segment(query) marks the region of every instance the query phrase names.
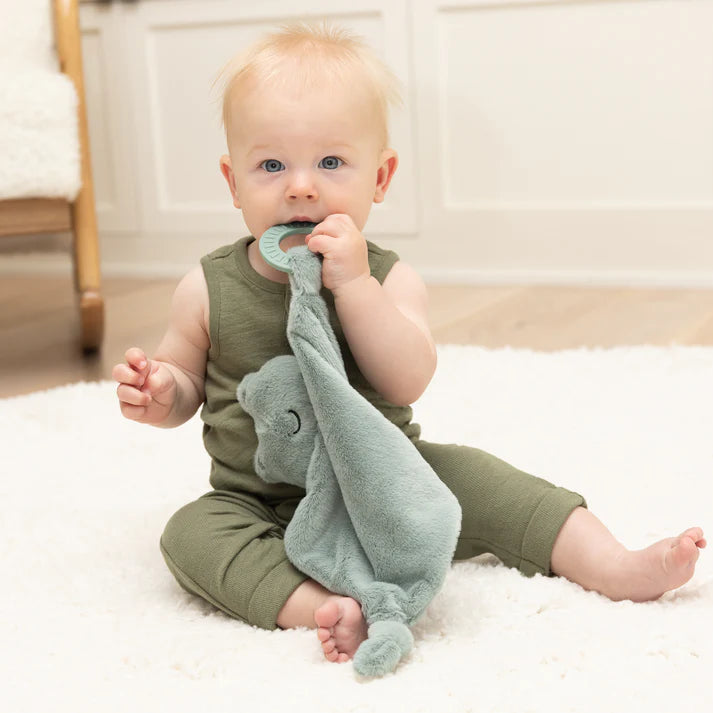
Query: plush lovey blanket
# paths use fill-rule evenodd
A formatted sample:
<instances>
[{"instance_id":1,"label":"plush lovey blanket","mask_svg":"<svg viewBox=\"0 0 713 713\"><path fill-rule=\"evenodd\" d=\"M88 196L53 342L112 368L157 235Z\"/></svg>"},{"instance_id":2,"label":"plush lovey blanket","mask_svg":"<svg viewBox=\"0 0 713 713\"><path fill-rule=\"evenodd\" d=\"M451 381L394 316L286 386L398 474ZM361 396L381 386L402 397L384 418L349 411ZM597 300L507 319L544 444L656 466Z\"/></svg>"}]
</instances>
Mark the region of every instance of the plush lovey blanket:
<instances>
[{"instance_id":1,"label":"plush lovey blanket","mask_svg":"<svg viewBox=\"0 0 713 713\"><path fill-rule=\"evenodd\" d=\"M267 482L289 482L307 490L285 532L286 553L295 566L331 591L353 597L361 604L369 634L354 656L354 668L360 675L375 676L390 672L411 649L414 641L409 627L421 614L442 585L452 558L460 528L461 512L457 501L406 436L348 383L339 347L330 325L326 304L320 295L322 259L303 246L289 250L291 297L287 334L294 354L272 358L258 372L245 376L238 389L238 400L253 418L259 442L255 458L256 473Z\"/></svg>"}]
</instances>

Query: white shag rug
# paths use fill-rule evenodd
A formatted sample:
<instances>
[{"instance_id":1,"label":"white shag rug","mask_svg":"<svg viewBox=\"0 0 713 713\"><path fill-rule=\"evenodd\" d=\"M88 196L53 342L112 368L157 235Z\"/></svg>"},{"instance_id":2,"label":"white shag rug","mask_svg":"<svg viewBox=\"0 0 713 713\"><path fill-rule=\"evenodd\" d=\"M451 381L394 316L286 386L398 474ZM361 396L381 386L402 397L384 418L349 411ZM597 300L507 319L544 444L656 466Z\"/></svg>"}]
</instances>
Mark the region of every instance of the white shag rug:
<instances>
[{"instance_id":1,"label":"white shag rug","mask_svg":"<svg viewBox=\"0 0 713 713\"><path fill-rule=\"evenodd\" d=\"M0 684L3 711L111 711L308 712L509 713L583 711L602 713L713 711L713 551L703 549L694 578L683 588L649 604L615 603L560 578L526 578L488 556L454 565L444 587L414 629L416 645L408 659L384 679L357 680L351 664L326 663L313 631L262 631L231 619L181 590L164 565L157 544L165 522L176 509L210 489L198 418L170 432L122 420L111 382L74 385L0 401L2 585L0 589ZM713 347L644 347L550 353L441 346L438 375L414 411L428 441L465 443L486 449L519 467L584 494L592 511L630 548L639 548L698 524L713 536Z\"/></svg>"}]
</instances>

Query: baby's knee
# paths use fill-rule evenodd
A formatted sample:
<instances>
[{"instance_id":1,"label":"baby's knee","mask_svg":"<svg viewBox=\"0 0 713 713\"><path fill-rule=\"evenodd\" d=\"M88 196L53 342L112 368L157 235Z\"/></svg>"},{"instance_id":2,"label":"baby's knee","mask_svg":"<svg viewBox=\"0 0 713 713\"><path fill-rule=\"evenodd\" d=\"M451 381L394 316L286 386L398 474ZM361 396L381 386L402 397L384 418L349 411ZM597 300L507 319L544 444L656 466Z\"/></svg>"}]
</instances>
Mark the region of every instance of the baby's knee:
<instances>
[{"instance_id":1,"label":"baby's knee","mask_svg":"<svg viewBox=\"0 0 713 713\"><path fill-rule=\"evenodd\" d=\"M196 502L184 506L169 519L160 538L160 547L164 558L170 558L169 568L173 569L171 565L182 567L190 566L190 561L194 558L192 554L196 545L200 540L200 533L197 523Z\"/></svg>"},{"instance_id":2,"label":"baby's knee","mask_svg":"<svg viewBox=\"0 0 713 713\"><path fill-rule=\"evenodd\" d=\"M171 517L166 525L160 541L161 552L169 569L184 589L205 599L231 616L262 628L275 629L278 613L291 593L305 577L292 566L285 554L282 528L273 521L262 519L260 505L252 506L237 494L216 494L205 496L181 508Z\"/></svg>"}]
</instances>

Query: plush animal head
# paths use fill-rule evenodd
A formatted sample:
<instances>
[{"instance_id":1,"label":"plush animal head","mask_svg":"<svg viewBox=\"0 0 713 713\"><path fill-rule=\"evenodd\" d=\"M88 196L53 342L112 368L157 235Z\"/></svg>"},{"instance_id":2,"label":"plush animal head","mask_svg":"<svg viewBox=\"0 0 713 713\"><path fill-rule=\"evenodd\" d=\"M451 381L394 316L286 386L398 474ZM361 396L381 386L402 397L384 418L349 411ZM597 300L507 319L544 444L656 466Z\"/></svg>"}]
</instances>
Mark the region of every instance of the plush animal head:
<instances>
[{"instance_id":1,"label":"plush animal head","mask_svg":"<svg viewBox=\"0 0 713 713\"><path fill-rule=\"evenodd\" d=\"M263 365L259 371L245 376L237 389L237 398L244 410L253 417L259 442L254 461L256 472L261 478L269 482L284 482L304 487L306 475L314 447L318 427L313 409L296 358L290 354L271 359Z\"/></svg>"}]
</instances>

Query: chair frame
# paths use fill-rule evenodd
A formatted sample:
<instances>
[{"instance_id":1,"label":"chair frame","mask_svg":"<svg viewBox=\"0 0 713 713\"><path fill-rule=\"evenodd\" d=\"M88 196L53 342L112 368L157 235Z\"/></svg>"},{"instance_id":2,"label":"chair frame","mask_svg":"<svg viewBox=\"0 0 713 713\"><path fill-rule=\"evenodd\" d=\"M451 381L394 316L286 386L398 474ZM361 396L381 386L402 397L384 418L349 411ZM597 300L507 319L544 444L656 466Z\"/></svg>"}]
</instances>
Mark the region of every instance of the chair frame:
<instances>
[{"instance_id":1,"label":"chair frame","mask_svg":"<svg viewBox=\"0 0 713 713\"><path fill-rule=\"evenodd\" d=\"M81 188L74 202L53 198L35 198L0 200L0 236L65 232L73 232L73 251L74 283L78 297L82 348L86 351L94 351L100 348L104 329L104 303L102 299L97 225L84 86L78 0L53 0L55 36L55 42L61 71L73 81L78 97L78 122L81 158Z\"/></svg>"}]
</instances>

